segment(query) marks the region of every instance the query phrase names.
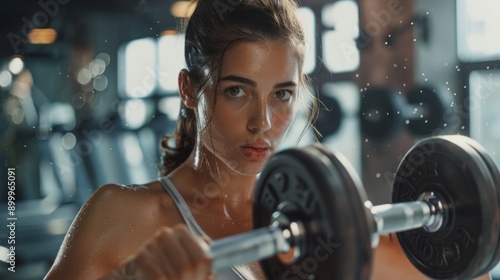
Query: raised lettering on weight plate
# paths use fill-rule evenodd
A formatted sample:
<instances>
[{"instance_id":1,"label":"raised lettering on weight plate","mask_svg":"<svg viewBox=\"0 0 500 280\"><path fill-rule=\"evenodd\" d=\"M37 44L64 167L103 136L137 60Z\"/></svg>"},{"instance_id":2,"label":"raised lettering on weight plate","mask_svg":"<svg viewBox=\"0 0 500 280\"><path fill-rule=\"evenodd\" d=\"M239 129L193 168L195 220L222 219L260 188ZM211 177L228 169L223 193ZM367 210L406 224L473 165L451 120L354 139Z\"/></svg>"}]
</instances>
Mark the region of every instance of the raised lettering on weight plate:
<instances>
[{"instance_id":1,"label":"raised lettering on weight plate","mask_svg":"<svg viewBox=\"0 0 500 280\"><path fill-rule=\"evenodd\" d=\"M436 251L436 250L435 246L431 243L429 242L428 238L426 238L422 240L424 242L420 243L419 250L419 254L420 258L427 261L431 260Z\"/></svg>"},{"instance_id":2,"label":"raised lettering on weight plate","mask_svg":"<svg viewBox=\"0 0 500 280\"><path fill-rule=\"evenodd\" d=\"M262 200L265 206L267 206L268 209L276 209L277 205L278 198L276 194L274 188L274 184L273 186L272 182L268 182L266 186L262 195Z\"/></svg>"},{"instance_id":3,"label":"raised lettering on weight plate","mask_svg":"<svg viewBox=\"0 0 500 280\"><path fill-rule=\"evenodd\" d=\"M476 243L476 241L472 236L468 230L464 228L459 228L457 231L457 237L464 249L468 249L468 248Z\"/></svg>"},{"instance_id":4,"label":"raised lettering on weight plate","mask_svg":"<svg viewBox=\"0 0 500 280\"><path fill-rule=\"evenodd\" d=\"M461 259L462 255L459 244L455 242L448 244L432 244L428 238L418 238L416 242L418 243L418 255L419 259L423 261L430 267L449 267L454 265Z\"/></svg>"},{"instance_id":5,"label":"raised lettering on weight plate","mask_svg":"<svg viewBox=\"0 0 500 280\"><path fill-rule=\"evenodd\" d=\"M413 173L411 177L411 182L415 184L417 184L422 181L426 179L431 177L435 177L439 176L438 167L437 169L438 165L435 161L427 161L418 169L415 170L417 171Z\"/></svg>"},{"instance_id":6,"label":"raised lettering on weight plate","mask_svg":"<svg viewBox=\"0 0 500 280\"><path fill-rule=\"evenodd\" d=\"M296 190L296 197L299 203L303 206L303 210L305 210L308 212L305 214L311 214L312 209L313 211L312 205L314 198L312 191L308 188L307 187L306 183L301 180L298 178L296 182L295 190Z\"/></svg>"},{"instance_id":7,"label":"raised lettering on weight plate","mask_svg":"<svg viewBox=\"0 0 500 280\"><path fill-rule=\"evenodd\" d=\"M437 258L437 266L442 267L446 267L452 265L458 261L460 260L461 256L460 248L458 244L457 243L453 243L448 245L438 247L438 249L440 257Z\"/></svg>"},{"instance_id":8,"label":"raised lettering on weight plate","mask_svg":"<svg viewBox=\"0 0 500 280\"><path fill-rule=\"evenodd\" d=\"M419 248L419 244L418 244L421 237L421 234L405 234L405 239L407 239L408 240L411 247L413 251L417 250Z\"/></svg>"}]
</instances>

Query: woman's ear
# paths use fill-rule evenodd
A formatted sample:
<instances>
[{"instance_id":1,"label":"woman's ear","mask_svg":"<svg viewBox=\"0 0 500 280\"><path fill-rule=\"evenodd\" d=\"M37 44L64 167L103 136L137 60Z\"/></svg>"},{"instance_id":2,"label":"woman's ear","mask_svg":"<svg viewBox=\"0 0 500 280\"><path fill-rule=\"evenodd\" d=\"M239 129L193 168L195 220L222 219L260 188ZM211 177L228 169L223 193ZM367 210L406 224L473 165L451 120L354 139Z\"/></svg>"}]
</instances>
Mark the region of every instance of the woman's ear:
<instances>
[{"instance_id":1,"label":"woman's ear","mask_svg":"<svg viewBox=\"0 0 500 280\"><path fill-rule=\"evenodd\" d=\"M189 75L189 73L186 69L182 69L179 74L178 79L178 83L180 96L183 102L187 108L194 109L196 104L195 103L195 99L194 94Z\"/></svg>"}]
</instances>

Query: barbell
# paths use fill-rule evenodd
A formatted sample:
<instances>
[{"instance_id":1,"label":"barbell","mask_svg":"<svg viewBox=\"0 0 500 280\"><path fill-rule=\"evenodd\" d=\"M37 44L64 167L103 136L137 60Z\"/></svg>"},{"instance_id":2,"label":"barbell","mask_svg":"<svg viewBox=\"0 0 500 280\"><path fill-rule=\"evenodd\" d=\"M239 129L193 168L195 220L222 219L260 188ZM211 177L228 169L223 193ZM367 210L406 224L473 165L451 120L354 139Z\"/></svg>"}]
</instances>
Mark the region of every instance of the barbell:
<instances>
[{"instance_id":1,"label":"barbell","mask_svg":"<svg viewBox=\"0 0 500 280\"><path fill-rule=\"evenodd\" d=\"M379 234L396 232L403 251L416 268L429 277L435 279L470 279L490 271L500 261L500 173L492 158L480 144L467 137L455 135L426 138L414 145L403 158L395 174L392 197L393 203L375 206L368 200L360 179L346 158L339 153L328 149L319 144L280 151L269 159L257 183L254 195L253 216L255 230L217 240L210 244L214 270L259 260L268 279L370 279L373 248L377 247Z\"/></svg>"}]
</instances>

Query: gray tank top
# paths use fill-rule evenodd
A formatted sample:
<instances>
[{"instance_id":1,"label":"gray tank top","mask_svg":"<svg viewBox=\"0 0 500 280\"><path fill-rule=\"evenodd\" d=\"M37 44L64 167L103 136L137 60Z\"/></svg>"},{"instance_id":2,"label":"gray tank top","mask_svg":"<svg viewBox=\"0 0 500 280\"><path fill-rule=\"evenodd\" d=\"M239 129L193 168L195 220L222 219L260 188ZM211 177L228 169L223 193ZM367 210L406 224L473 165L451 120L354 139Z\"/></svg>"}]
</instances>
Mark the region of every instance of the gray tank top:
<instances>
[{"instance_id":1,"label":"gray tank top","mask_svg":"<svg viewBox=\"0 0 500 280\"><path fill-rule=\"evenodd\" d=\"M189 207L181 195L168 177L163 177L159 179L159 180L164 190L170 195L184 222L192 233L202 237L210 243L213 242L196 221ZM249 279L243 275L246 268L241 266L232 266L231 269L221 270L223 271L217 271L217 279L224 280L245 280Z\"/></svg>"}]
</instances>

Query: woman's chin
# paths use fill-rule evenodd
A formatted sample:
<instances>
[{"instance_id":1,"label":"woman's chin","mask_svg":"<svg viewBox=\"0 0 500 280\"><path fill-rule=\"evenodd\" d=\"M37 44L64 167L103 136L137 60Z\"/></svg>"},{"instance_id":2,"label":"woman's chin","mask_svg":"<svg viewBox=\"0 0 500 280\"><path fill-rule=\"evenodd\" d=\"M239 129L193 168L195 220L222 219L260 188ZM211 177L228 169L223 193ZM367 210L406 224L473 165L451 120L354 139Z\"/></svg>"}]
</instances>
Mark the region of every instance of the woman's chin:
<instances>
[{"instance_id":1,"label":"woman's chin","mask_svg":"<svg viewBox=\"0 0 500 280\"><path fill-rule=\"evenodd\" d=\"M244 162L246 163L242 163L237 166L230 166L232 170L239 174L244 175L251 176L255 176L261 173L265 164L265 162Z\"/></svg>"}]
</instances>

